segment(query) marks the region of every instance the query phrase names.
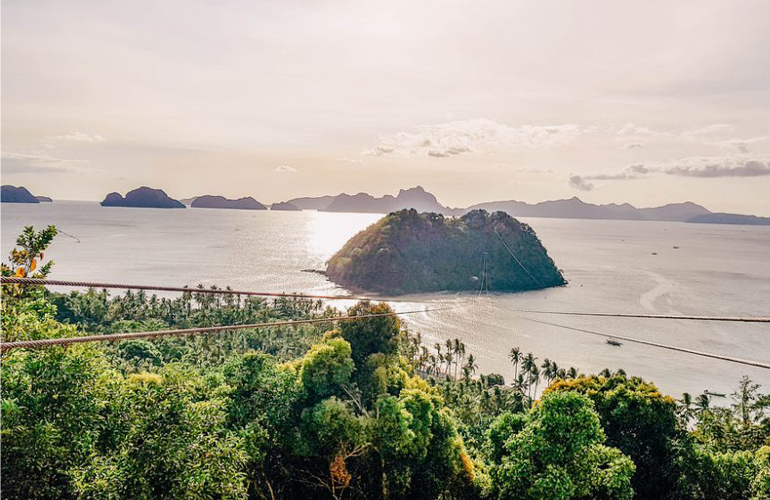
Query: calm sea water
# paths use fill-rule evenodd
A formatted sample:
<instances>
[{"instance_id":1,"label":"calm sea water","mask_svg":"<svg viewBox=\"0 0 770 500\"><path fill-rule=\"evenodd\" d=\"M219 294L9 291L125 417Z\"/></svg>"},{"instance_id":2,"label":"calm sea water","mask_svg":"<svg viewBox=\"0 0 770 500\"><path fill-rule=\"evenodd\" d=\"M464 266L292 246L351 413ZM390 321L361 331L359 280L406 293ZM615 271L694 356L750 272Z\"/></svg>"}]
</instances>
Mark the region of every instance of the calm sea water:
<instances>
[{"instance_id":1,"label":"calm sea water","mask_svg":"<svg viewBox=\"0 0 770 500\"><path fill-rule=\"evenodd\" d=\"M395 309L434 308L443 309L405 317L410 331L421 332L427 344L459 337L478 358L481 371L513 375L506 353L513 345L534 353L541 361L547 357L564 367L575 366L586 372L620 368L656 382L666 392L677 396L683 392L700 393L704 388L729 393L744 373L770 390L770 371L632 343L611 347L600 337L530 321L534 319L577 328L625 336L752 360L770 362L770 325L753 324L561 316L516 312L522 310L770 316L770 228L657 222L602 221L531 218L523 220L531 224L570 283L566 287L516 294L437 294L406 297L407 301L394 303ZM178 286L202 284L229 285L236 289L347 294L320 275L302 270L324 268L325 261L353 235L380 217L376 215L303 212L280 212L198 209L176 210L122 208L105 208L90 202L59 202L38 205L2 204L2 251L7 256L23 226L53 224L79 240L60 234L48 252L57 261L51 278ZM433 302L451 303L449 310Z\"/></svg>"}]
</instances>

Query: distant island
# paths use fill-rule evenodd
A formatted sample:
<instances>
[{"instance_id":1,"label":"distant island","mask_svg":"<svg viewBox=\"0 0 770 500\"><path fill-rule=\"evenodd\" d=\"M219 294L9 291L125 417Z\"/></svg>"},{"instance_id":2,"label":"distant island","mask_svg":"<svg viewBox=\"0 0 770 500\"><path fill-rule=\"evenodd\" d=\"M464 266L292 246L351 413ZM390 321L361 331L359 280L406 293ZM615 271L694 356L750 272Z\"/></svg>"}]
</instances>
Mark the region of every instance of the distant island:
<instances>
[{"instance_id":1,"label":"distant island","mask_svg":"<svg viewBox=\"0 0 770 500\"><path fill-rule=\"evenodd\" d=\"M102 206L109 207L127 207L150 208L187 208L180 201L170 198L163 190L146 187L141 187L128 192L125 197L116 192L109 193L101 203Z\"/></svg>"},{"instance_id":2,"label":"distant island","mask_svg":"<svg viewBox=\"0 0 770 500\"><path fill-rule=\"evenodd\" d=\"M391 213L353 237L329 261L325 274L333 281L352 290L394 295L451 290L525 291L563 285L565 280L531 227L502 212L490 214L483 210L474 210L458 218L447 218L437 213L420 213L412 209Z\"/></svg>"},{"instance_id":3,"label":"distant island","mask_svg":"<svg viewBox=\"0 0 770 500\"><path fill-rule=\"evenodd\" d=\"M697 216L687 220L686 222L691 223L729 224L744 225L770 225L770 217L759 217L752 215L747 215L724 213L710 213Z\"/></svg>"},{"instance_id":4,"label":"distant island","mask_svg":"<svg viewBox=\"0 0 770 500\"><path fill-rule=\"evenodd\" d=\"M335 212L384 213L413 207L419 211L440 213L446 216L460 216L473 210L483 209L489 212L502 211L514 217L527 217L658 221L687 222L696 217L712 214L707 208L691 202L675 203L649 208L638 208L628 203L599 205L587 203L576 197L568 199L546 201L532 204L515 200L485 202L473 205L467 208L451 208L441 205L434 195L419 186L409 189L401 190L397 196L386 195L380 198L374 197L366 193L330 195L314 197L295 198L287 201L302 209ZM738 221L728 223L762 224L750 216L729 220ZM725 218L714 218L713 220L728 220ZM700 222L704 222L710 218L704 217Z\"/></svg>"},{"instance_id":5,"label":"distant island","mask_svg":"<svg viewBox=\"0 0 770 500\"><path fill-rule=\"evenodd\" d=\"M190 206L193 208L206 208L229 209L254 210L268 210L265 206L251 197L245 197L237 199L228 199L222 196L207 195L197 197L192 201Z\"/></svg>"},{"instance_id":6,"label":"distant island","mask_svg":"<svg viewBox=\"0 0 770 500\"><path fill-rule=\"evenodd\" d=\"M302 209L291 203L287 202L281 202L279 203L273 203L270 208L271 210L282 211L301 211Z\"/></svg>"},{"instance_id":7,"label":"distant island","mask_svg":"<svg viewBox=\"0 0 770 500\"><path fill-rule=\"evenodd\" d=\"M44 203L42 202L48 203L53 202L52 198L45 196L35 196L35 197L39 202Z\"/></svg>"},{"instance_id":8,"label":"distant island","mask_svg":"<svg viewBox=\"0 0 770 500\"><path fill-rule=\"evenodd\" d=\"M0 201L3 203L40 203L40 200L33 195L24 187L20 186L18 187L10 185L2 185L0 188Z\"/></svg>"}]
</instances>

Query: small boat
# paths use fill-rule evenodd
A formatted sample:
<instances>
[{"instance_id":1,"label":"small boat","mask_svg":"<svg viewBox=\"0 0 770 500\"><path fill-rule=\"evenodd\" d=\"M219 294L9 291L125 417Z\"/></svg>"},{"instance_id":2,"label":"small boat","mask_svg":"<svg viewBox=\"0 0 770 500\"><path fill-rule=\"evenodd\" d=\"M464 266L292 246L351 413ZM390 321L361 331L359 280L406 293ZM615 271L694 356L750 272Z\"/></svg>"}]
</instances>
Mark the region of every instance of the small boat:
<instances>
[{"instance_id":1,"label":"small boat","mask_svg":"<svg viewBox=\"0 0 770 500\"><path fill-rule=\"evenodd\" d=\"M708 390L704 390L703 393L710 396L719 397L726 397L726 394L724 393L720 393Z\"/></svg>"},{"instance_id":2,"label":"small boat","mask_svg":"<svg viewBox=\"0 0 770 500\"><path fill-rule=\"evenodd\" d=\"M621 346L622 344L621 342L613 338L607 338L606 341L609 344L615 346Z\"/></svg>"},{"instance_id":3,"label":"small boat","mask_svg":"<svg viewBox=\"0 0 770 500\"><path fill-rule=\"evenodd\" d=\"M673 246L673 249L678 249L681 247L677 246Z\"/></svg>"},{"instance_id":4,"label":"small boat","mask_svg":"<svg viewBox=\"0 0 770 500\"><path fill-rule=\"evenodd\" d=\"M658 255L658 253L656 252L652 252L652 255Z\"/></svg>"}]
</instances>

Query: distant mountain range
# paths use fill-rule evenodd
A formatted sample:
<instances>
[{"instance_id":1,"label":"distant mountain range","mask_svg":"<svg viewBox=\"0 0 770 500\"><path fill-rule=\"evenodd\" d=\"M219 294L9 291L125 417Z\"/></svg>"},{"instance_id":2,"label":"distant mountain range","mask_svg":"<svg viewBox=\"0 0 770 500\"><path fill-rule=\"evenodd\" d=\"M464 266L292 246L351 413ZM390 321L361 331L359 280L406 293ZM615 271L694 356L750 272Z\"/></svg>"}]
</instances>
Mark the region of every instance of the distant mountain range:
<instances>
[{"instance_id":1,"label":"distant mountain range","mask_svg":"<svg viewBox=\"0 0 770 500\"><path fill-rule=\"evenodd\" d=\"M407 208L414 208L420 212L435 212L450 216L459 216L475 209L483 209L489 212L502 211L514 217L533 217L590 219L668 221L712 223L757 224L767 224L770 218L743 216L736 214L716 214L702 206L691 202L675 203L653 208L637 208L627 203L619 205L615 204L598 205L587 203L575 197L569 199L546 201L534 204L513 200L488 202L476 204L464 209L446 207L440 204L434 195L417 186L413 188L399 191L397 196L386 195L378 198L365 193L330 195L319 197L302 197L287 201L301 209L335 212L388 213Z\"/></svg>"},{"instance_id":2,"label":"distant mountain range","mask_svg":"<svg viewBox=\"0 0 770 500\"><path fill-rule=\"evenodd\" d=\"M387 195L378 198L363 192L353 195L342 193L336 196L330 195L315 198L309 197L297 198L287 201L301 209L305 209L332 212L387 213L407 208L413 208L420 212L433 212L448 215L462 215L466 210L445 207L439 203L434 195L424 190L420 185L413 188L399 191L398 196Z\"/></svg>"}]
</instances>

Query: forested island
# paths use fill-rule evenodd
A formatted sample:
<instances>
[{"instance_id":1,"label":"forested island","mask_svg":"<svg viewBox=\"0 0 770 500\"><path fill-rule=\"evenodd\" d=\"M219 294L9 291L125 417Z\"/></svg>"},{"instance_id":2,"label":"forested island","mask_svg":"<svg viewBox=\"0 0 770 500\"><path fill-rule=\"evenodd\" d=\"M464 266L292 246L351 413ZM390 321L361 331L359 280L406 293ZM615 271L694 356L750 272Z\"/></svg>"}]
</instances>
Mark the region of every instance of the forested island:
<instances>
[{"instance_id":1,"label":"forested island","mask_svg":"<svg viewBox=\"0 0 770 500\"><path fill-rule=\"evenodd\" d=\"M476 357L458 339L428 345L391 315L345 321L245 329L220 333L16 349L2 353L2 497L9 500L82 499L397 500L763 500L770 498L770 396L745 376L723 406L714 405L707 394L677 400L661 393L653 383L615 369L591 375L508 345L512 380L495 373L479 373ZM203 294L194 289L175 298L157 297L143 291L112 295L103 290L52 292L42 287L2 284L2 342L292 320L321 319L344 314L350 318L393 313L389 305L361 302L343 312L317 301L287 296L273 300L229 294ZM52 225L41 231L26 227L1 274L45 279L52 270L48 247L57 233Z\"/></svg>"},{"instance_id":2,"label":"forested island","mask_svg":"<svg viewBox=\"0 0 770 500\"><path fill-rule=\"evenodd\" d=\"M41 203L39 199L33 195L23 186L3 185L0 189L0 201L4 203Z\"/></svg>"},{"instance_id":3,"label":"forested island","mask_svg":"<svg viewBox=\"0 0 770 500\"><path fill-rule=\"evenodd\" d=\"M101 203L102 206L109 207L126 207L149 208L186 208L186 206L179 201L171 198L163 190L146 187L141 187L128 192L125 197L116 192L109 193Z\"/></svg>"},{"instance_id":4,"label":"forested island","mask_svg":"<svg viewBox=\"0 0 770 500\"><path fill-rule=\"evenodd\" d=\"M392 295L450 290L523 291L563 285L565 280L532 228L520 222L503 212L488 213L482 210L474 210L459 218L447 218L437 213L419 213L414 210L402 210L388 215L353 237L329 260L326 273L331 280L350 289Z\"/></svg>"},{"instance_id":5,"label":"forested island","mask_svg":"<svg viewBox=\"0 0 770 500\"><path fill-rule=\"evenodd\" d=\"M266 210L267 208L261 203L256 200L252 197L244 197L237 199L228 199L222 196L210 195L202 195L194 198L191 202L191 208L207 208L230 209L255 210Z\"/></svg>"}]
</instances>

